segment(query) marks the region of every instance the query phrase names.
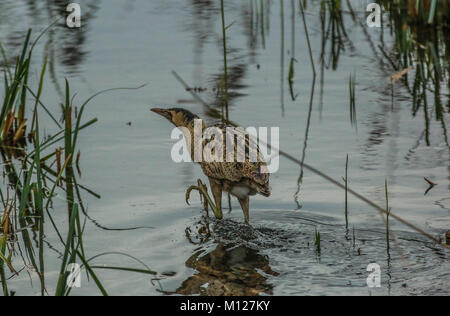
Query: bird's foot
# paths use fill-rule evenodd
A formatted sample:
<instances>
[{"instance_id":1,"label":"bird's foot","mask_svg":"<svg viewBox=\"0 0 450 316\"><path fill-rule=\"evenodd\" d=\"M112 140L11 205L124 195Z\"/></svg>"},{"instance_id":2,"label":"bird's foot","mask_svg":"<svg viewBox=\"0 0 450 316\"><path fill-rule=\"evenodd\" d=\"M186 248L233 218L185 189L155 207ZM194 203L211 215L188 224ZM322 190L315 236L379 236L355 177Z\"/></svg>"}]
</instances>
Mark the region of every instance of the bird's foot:
<instances>
[{"instance_id":1,"label":"bird's foot","mask_svg":"<svg viewBox=\"0 0 450 316\"><path fill-rule=\"evenodd\" d=\"M197 186L193 185L188 188L186 192L186 202L189 206L190 205L189 201L190 197L190 194L192 190L196 190L199 191L200 199L203 202L205 211L206 211L207 217L209 217L208 207L208 203L207 198L203 198L204 194L208 195L207 191L207 187L203 184L201 180L199 178L198 183L198 185Z\"/></svg>"},{"instance_id":2,"label":"bird's foot","mask_svg":"<svg viewBox=\"0 0 450 316\"><path fill-rule=\"evenodd\" d=\"M207 216L209 216L208 211L208 205L210 206L214 214L217 219L222 219L223 217L222 211L216 207L216 206L213 202L208 193L208 190L205 184L204 185L200 179L198 179L198 185L196 186L194 185L188 188L186 192L186 201L189 206L189 201L191 190L195 190L199 191L200 197L200 198L204 198L203 204L204 202L204 207L207 214Z\"/></svg>"}]
</instances>

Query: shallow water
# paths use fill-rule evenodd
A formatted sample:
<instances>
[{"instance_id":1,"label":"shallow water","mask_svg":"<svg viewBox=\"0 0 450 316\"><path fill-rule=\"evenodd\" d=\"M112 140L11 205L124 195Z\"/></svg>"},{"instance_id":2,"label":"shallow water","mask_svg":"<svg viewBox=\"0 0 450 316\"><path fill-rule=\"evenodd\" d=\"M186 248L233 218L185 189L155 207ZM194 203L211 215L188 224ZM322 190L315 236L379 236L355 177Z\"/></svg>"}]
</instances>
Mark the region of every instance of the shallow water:
<instances>
[{"instance_id":1,"label":"shallow water","mask_svg":"<svg viewBox=\"0 0 450 316\"><path fill-rule=\"evenodd\" d=\"M82 30L69 30L59 26L41 41L34 59L35 81L38 77L44 52L54 57L54 77L48 75L42 102L58 114L64 77L68 78L78 104L96 91L116 87L134 87L149 83L139 90L110 92L95 99L86 110L86 120L98 116L99 122L80 134L82 183L100 195L100 200L83 192L84 202L89 212L85 235L85 247L89 257L102 252L123 252L137 257L158 273L157 280L123 272L99 271L100 278L110 293L126 295L197 294L355 295L450 294L448 253L392 219L391 228L398 242L391 241L390 253L386 252L385 229L379 213L350 196L349 221L355 232L355 243L351 231L346 239L344 215L344 192L300 167L282 158L279 171L271 176L272 197L254 197L251 201L251 229L242 225L243 217L236 200L232 212L223 222L210 221L208 235L197 194L193 194L190 207L185 202L185 189L203 177L198 166L173 163L170 158L172 128L167 122L148 111L152 107L179 106L187 108L208 120L204 110L170 73L173 69L193 87L207 88L199 95L208 102L215 103L218 78L223 72L221 25L217 1L105 1L81 1L83 22ZM226 1L226 20L233 24L228 30L229 74L232 79L229 117L243 126L280 126L280 148L337 179L344 177L346 154L350 157L349 186L381 205L385 205L384 180L388 179L391 211L436 236L450 229L450 172L448 140L441 122L431 119L427 128L423 109L414 116L411 109L412 96L402 84L396 84L393 103L389 78L395 71L370 44L379 45L380 30L365 27L363 7L356 7L358 18L354 23L348 15L344 20L349 37L335 70L320 67L321 35L317 4L309 4L306 15L317 72L312 104L310 100L313 79L305 34L297 0L293 23L291 2L266 1L261 15L260 1ZM18 53L26 28L32 26L36 32L46 27L63 6L8 0L0 3L0 39L10 53ZM45 240L57 249L47 248L47 285L49 293L53 292L59 270L61 250L57 238L49 234ZM23 272L8 284L19 295L40 293L36 275ZM370 289L366 286L367 265L374 262L381 266L382 288ZM356 122L350 122L348 76L356 73ZM97 259L96 265L136 266L135 262L117 254ZM72 294L98 294L96 287L83 276L82 289L73 289ZM54 212L59 224L64 225L67 219L64 202L55 202ZM291 93L288 78L290 59L295 58L295 74ZM315 229L321 233L321 250L319 254L314 244ZM56 130L49 120L41 125L49 135ZM423 177L439 184L424 196L428 186ZM27 268L26 261L17 256L12 263ZM385 47L391 48L392 39L385 29ZM443 105L448 101L448 89L442 88ZM445 125L449 120L448 113L444 113Z\"/></svg>"}]
</instances>

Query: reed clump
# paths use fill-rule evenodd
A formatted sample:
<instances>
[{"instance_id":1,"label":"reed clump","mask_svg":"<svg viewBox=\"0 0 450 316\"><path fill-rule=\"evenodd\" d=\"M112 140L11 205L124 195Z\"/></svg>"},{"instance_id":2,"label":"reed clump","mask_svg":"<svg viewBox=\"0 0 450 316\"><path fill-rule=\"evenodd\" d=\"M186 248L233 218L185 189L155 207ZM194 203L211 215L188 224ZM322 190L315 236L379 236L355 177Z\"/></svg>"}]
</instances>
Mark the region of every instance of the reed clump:
<instances>
[{"instance_id":1,"label":"reed clump","mask_svg":"<svg viewBox=\"0 0 450 316\"><path fill-rule=\"evenodd\" d=\"M11 71L4 48L0 45L0 49L2 53L4 68L4 74L3 78L4 86L4 97L0 114L0 146L18 155L23 152L19 149L24 147L26 141L27 127L27 118L25 118L27 91L29 69L32 55L32 48L29 49L31 30L28 30L21 54L17 58L14 72ZM29 136L32 137L32 132Z\"/></svg>"},{"instance_id":2,"label":"reed clump","mask_svg":"<svg viewBox=\"0 0 450 316\"><path fill-rule=\"evenodd\" d=\"M103 295L108 294L100 280L95 273L94 269L107 269L155 275L146 265L144 269L117 267L98 267L90 265L91 261L108 253L101 254L88 259L84 249L85 239L83 222L89 218L84 208L80 188L95 196L99 196L79 184L73 170L79 136L79 132L97 122L96 118L82 124L84 109L93 98L104 92L121 89L137 89L129 88L108 89L95 94L86 100L79 108L78 115L74 115L73 99L69 83L66 79L65 99L62 106L64 123L63 127L41 101L48 58L44 59L36 93L31 89L28 81L33 49L45 31L30 45L32 31L28 30L22 51L13 69L8 65L5 51L0 43L0 50L3 56L4 84L3 103L0 114L0 157L4 168L6 195L0 186L0 274L1 292L5 296L11 296L8 283L13 281L15 276L23 270L35 272L39 280L41 295L49 295L47 283L47 258L44 250L50 246L54 249L62 248L62 258L59 277L56 286L55 296L69 295L72 290L68 281L70 265L78 262ZM67 201L68 225L56 224L52 214L53 200L57 196ZM40 118L39 113L42 109L49 115L60 130L44 139L40 137ZM16 255L26 259L26 269L15 268L21 260L14 261ZM55 235L61 244L48 244L47 235ZM68 231L65 239L61 231ZM118 254L140 261L126 254Z\"/></svg>"},{"instance_id":3,"label":"reed clump","mask_svg":"<svg viewBox=\"0 0 450 316\"><path fill-rule=\"evenodd\" d=\"M430 109L433 105L435 120L441 123L445 140L448 146L448 141L446 133L447 125L445 115L450 109L450 101L447 97L447 105L445 105L445 97L448 93L444 89L450 88L449 82L450 68L450 39L448 35L450 31L450 1L446 0L402 1L384 1L377 1L383 5L389 16L389 26L394 38L394 48L393 52L386 52L381 45L381 50L392 66L395 71L406 71L401 81L412 95L412 111L414 116L423 111L426 124L425 140L428 147L431 143L429 127L432 116Z\"/></svg>"}]
</instances>

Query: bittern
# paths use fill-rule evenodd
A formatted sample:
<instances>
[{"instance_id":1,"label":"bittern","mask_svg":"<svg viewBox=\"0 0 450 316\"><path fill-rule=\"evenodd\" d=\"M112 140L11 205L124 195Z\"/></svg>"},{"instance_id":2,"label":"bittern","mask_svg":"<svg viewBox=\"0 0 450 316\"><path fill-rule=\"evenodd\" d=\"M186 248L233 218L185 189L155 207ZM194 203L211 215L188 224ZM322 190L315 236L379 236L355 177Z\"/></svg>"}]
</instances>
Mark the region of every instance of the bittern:
<instances>
[{"instance_id":1,"label":"bittern","mask_svg":"<svg viewBox=\"0 0 450 316\"><path fill-rule=\"evenodd\" d=\"M229 129L231 126L222 123L211 126L221 135L224 143L227 139L231 139L235 150L230 152L223 150L223 159L215 159L214 161L203 159L199 162L203 173L208 177L215 204L214 204L208 194L206 186L198 179L198 186L191 186L186 193L186 200L188 201L191 190L196 189L205 197L205 205L209 204L217 218L222 219L222 192L224 191L229 193L237 198L243 211L246 223L249 224L249 197L258 194L268 197L270 196L269 177L266 163L263 158L257 145L251 141L247 134L243 133L236 135L236 129ZM177 108L164 109L158 108L153 108L152 111L164 117L174 125L182 130L188 145L192 161L195 161L195 141L199 142L195 135L194 129L196 120L201 120L198 116L185 109ZM204 137L200 137L202 154L203 149L215 136L213 135L209 140ZM207 125L202 121L200 127L202 131L206 129ZM244 159L237 159L234 153L241 154ZM226 159L231 154L235 159ZM245 148L245 153L241 152Z\"/></svg>"}]
</instances>

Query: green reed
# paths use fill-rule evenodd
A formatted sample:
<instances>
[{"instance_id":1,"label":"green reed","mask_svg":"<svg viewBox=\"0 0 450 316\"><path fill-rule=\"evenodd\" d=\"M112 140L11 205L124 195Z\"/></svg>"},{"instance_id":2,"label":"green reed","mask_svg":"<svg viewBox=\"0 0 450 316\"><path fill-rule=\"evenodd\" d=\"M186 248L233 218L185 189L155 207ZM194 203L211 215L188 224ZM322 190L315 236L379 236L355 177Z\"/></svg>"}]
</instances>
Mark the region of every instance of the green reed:
<instances>
[{"instance_id":1,"label":"green reed","mask_svg":"<svg viewBox=\"0 0 450 316\"><path fill-rule=\"evenodd\" d=\"M25 134L25 126L26 120L24 116L25 111L27 90L25 87L28 81L28 76L31 57L31 51L27 57L31 31L29 30L26 36L21 55L17 59L14 74L11 72L3 47L1 49L5 64L4 83L5 94L0 114L0 145L7 146L12 148L22 142Z\"/></svg>"},{"instance_id":2,"label":"green reed","mask_svg":"<svg viewBox=\"0 0 450 316\"><path fill-rule=\"evenodd\" d=\"M352 240L353 248L357 247L356 246L356 237L355 228L353 225L352 234Z\"/></svg>"},{"instance_id":3,"label":"green reed","mask_svg":"<svg viewBox=\"0 0 450 316\"><path fill-rule=\"evenodd\" d=\"M228 104L229 100L228 89L228 77L227 56L227 46L226 35L226 31L228 27L225 26L225 18L224 5L224 1L220 0L221 9L222 27L222 34L224 62L224 84L225 92L224 96L225 100L224 106L225 104L225 116L228 121L229 115L229 111Z\"/></svg>"},{"instance_id":4,"label":"green reed","mask_svg":"<svg viewBox=\"0 0 450 316\"><path fill-rule=\"evenodd\" d=\"M386 218L386 234L387 252L389 253L390 248L390 244L389 227L389 222L390 210L391 212L389 205L388 185L387 180L385 180L385 181L385 187L386 205L386 211L387 209Z\"/></svg>"},{"instance_id":5,"label":"green reed","mask_svg":"<svg viewBox=\"0 0 450 316\"><path fill-rule=\"evenodd\" d=\"M64 249L55 295L69 295L72 289L67 285L68 265L79 260L102 294L108 295L104 287L88 262L93 259L86 259L84 248L84 226L87 216L82 224L79 208L85 213L79 189L81 188L98 197L95 193L78 184L73 169L73 159L80 131L97 122L96 118L82 124L84 110L91 100L105 92L123 89L138 89L136 88L119 88L103 90L88 98L81 106L75 122L73 122L73 96L71 96L69 82L66 80L66 93L63 108L64 126L61 126L41 100L47 67L47 57L44 60L36 92L29 86L28 82L33 48L45 32L44 30L30 46L31 30L29 30L25 39L21 55L18 59L13 72L4 61L4 98L0 119L0 155L3 160L4 170L6 177L6 196L0 187L0 195L3 209L0 230L0 278L3 296L10 296L8 283L15 278L7 276L8 270L13 274L18 274L13 265L13 258L19 254L28 260L39 279L41 295L48 295L46 276L46 262L45 249L47 245L46 236L55 233ZM53 200L56 196L60 196L59 191L63 192L68 209L69 220L67 225L57 224L52 215ZM40 134L40 109L44 110L61 130L42 141ZM156 274L149 269L139 269L116 267L107 267L116 270ZM62 162L58 150L62 141L64 145L64 162ZM27 120L31 122L31 129L26 142L25 132ZM5 50L0 44L0 50L5 61L7 61ZM68 230L67 238L63 238L62 230ZM47 221L52 225L53 231L48 231ZM26 119L28 112L32 113L31 120ZM58 166L56 171L52 170L54 165ZM33 99L27 97L28 92ZM31 101L33 106L27 106ZM75 192L78 200L75 202ZM21 157L20 161L14 158ZM35 246L39 249L36 253ZM17 163L20 167L16 168ZM15 241L11 242L12 237Z\"/></svg>"},{"instance_id":6,"label":"green reed","mask_svg":"<svg viewBox=\"0 0 450 316\"><path fill-rule=\"evenodd\" d=\"M356 94L355 90L356 82L356 74L350 74L349 79L349 99L350 117L350 121L352 126L356 126L357 122L356 109L356 98L355 94Z\"/></svg>"},{"instance_id":7,"label":"green reed","mask_svg":"<svg viewBox=\"0 0 450 316\"><path fill-rule=\"evenodd\" d=\"M315 229L315 244L314 242L316 249L317 253L321 254L321 237L320 233L317 229L316 227Z\"/></svg>"},{"instance_id":8,"label":"green reed","mask_svg":"<svg viewBox=\"0 0 450 316\"><path fill-rule=\"evenodd\" d=\"M295 65L296 61L295 56L295 38L296 40L295 31L295 20L296 16L295 7L295 0L291 0L291 58L289 67L288 80L289 87L292 101L296 100L297 96L294 92L294 86L293 88L295 73Z\"/></svg>"},{"instance_id":9,"label":"green reed","mask_svg":"<svg viewBox=\"0 0 450 316\"><path fill-rule=\"evenodd\" d=\"M346 159L345 172L345 176L344 180L345 186L345 216L346 230L348 233L348 209L349 211L348 204L348 168L349 160L349 156L348 153Z\"/></svg>"},{"instance_id":10,"label":"green reed","mask_svg":"<svg viewBox=\"0 0 450 316\"><path fill-rule=\"evenodd\" d=\"M394 38L394 49L390 52L385 50L385 46L380 46L384 56L396 72L408 68L414 69L400 79L412 97L412 112L415 117L422 110L424 114L425 124L425 141L427 145L431 145L430 125L433 115L431 109L433 105L434 119L441 124L444 140L448 146L447 123L444 115L450 111L450 98L448 98L450 66L450 48L450 39L447 35L450 22L450 2L433 0L421 1L414 1L410 0L402 1L377 1L385 7L389 15L391 32ZM443 105L446 98L447 106Z\"/></svg>"},{"instance_id":11,"label":"green reed","mask_svg":"<svg viewBox=\"0 0 450 316\"><path fill-rule=\"evenodd\" d=\"M341 53L345 50L345 42L349 40L344 23L342 8L342 0L322 0L321 3L322 12L323 16L321 18L328 22L326 23L322 23L322 40L327 44L329 40L329 60L327 64L331 64L333 70L337 69Z\"/></svg>"},{"instance_id":12,"label":"green reed","mask_svg":"<svg viewBox=\"0 0 450 316\"><path fill-rule=\"evenodd\" d=\"M9 205L9 190L8 192L5 205L5 211L0 223L1 223L0 230L1 234L0 239L0 280L2 284L2 288L4 296L9 296L9 293L6 279L7 280L5 272L5 263L9 267L12 272L14 270L10 262L11 256L10 254L6 254L8 238L10 226L10 213L12 209Z\"/></svg>"}]
</instances>

